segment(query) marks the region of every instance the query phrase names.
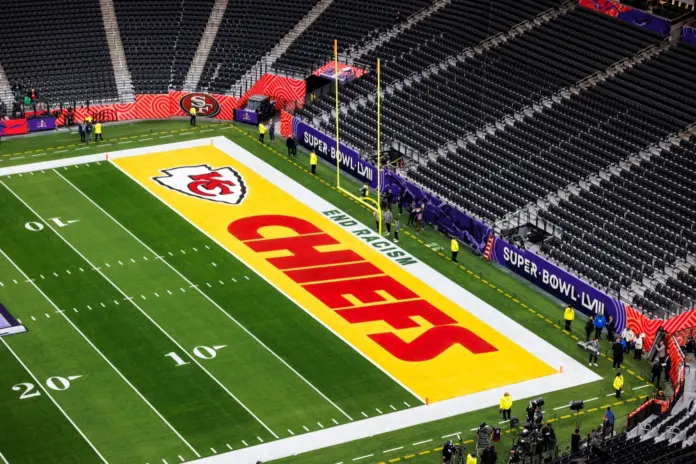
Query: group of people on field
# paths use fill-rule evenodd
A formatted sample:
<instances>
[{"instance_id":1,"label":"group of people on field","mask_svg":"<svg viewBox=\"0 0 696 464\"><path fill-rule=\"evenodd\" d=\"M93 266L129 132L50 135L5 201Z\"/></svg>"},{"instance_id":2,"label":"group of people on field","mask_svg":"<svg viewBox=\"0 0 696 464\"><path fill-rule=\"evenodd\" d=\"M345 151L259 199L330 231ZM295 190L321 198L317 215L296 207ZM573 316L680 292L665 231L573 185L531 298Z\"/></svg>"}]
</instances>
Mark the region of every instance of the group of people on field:
<instances>
[{"instance_id":1,"label":"group of people on field","mask_svg":"<svg viewBox=\"0 0 696 464\"><path fill-rule=\"evenodd\" d=\"M94 121L92 116L86 116L83 121L78 123L78 130L80 137L81 142L86 143L90 143L92 139L93 134L95 142L103 141L102 128L102 124L98 120Z\"/></svg>"}]
</instances>

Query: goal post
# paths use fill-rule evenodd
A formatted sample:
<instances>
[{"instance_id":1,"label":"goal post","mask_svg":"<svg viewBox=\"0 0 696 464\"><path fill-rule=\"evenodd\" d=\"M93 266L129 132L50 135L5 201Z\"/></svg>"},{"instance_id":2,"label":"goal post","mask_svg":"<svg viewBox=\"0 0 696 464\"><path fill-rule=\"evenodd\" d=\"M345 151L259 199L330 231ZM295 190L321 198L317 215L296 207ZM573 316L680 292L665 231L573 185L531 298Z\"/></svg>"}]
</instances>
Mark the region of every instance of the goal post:
<instances>
[{"instance_id":1,"label":"goal post","mask_svg":"<svg viewBox=\"0 0 696 464\"><path fill-rule=\"evenodd\" d=\"M378 226L378 234L382 234L381 188L381 96L380 59L377 60L377 66L376 70L377 74L377 147L377 188L376 199L365 196L360 197L341 186L340 179L340 136L339 119L340 115L339 102L339 80L338 51L337 40L334 40L334 58L335 112L336 165L336 183L337 189L346 195L364 204L371 210L377 213L380 220Z\"/></svg>"}]
</instances>

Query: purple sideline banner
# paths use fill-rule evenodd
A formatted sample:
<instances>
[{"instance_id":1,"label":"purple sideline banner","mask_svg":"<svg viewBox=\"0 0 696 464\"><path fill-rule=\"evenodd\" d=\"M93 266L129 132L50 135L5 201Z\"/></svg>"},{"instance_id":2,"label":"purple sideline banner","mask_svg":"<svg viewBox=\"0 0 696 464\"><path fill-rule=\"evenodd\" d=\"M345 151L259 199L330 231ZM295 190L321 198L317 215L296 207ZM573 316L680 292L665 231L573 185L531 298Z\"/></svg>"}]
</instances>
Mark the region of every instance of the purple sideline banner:
<instances>
[{"instance_id":1,"label":"purple sideline banner","mask_svg":"<svg viewBox=\"0 0 696 464\"><path fill-rule=\"evenodd\" d=\"M383 170L381 184L383 193L391 189L395 205L402 191L404 192L402 208L405 210L410 203L414 201L418 204L423 203L425 207L425 221L436 226L439 230L448 235L456 237L477 253L481 254L492 231L491 227L473 218L413 183L388 170ZM335 160L335 140L303 122L299 118L293 117L292 122L292 133L305 148L316 151L319 156L333 164ZM377 170L375 166L369 162L361 159L357 151L341 144L341 169L350 175L366 183L373 188L377 187L376 176Z\"/></svg>"},{"instance_id":2,"label":"purple sideline banner","mask_svg":"<svg viewBox=\"0 0 696 464\"><path fill-rule=\"evenodd\" d=\"M671 21L665 18L660 17L641 10L624 5L617 1L607 0L580 0L579 5L585 8L590 9L632 24L666 37L670 35L671 27Z\"/></svg>"},{"instance_id":3,"label":"purple sideline banner","mask_svg":"<svg viewBox=\"0 0 696 464\"><path fill-rule=\"evenodd\" d=\"M56 118L52 117L47 117L43 118L27 119L28 125L28 131L33 132L49 130L54 130L55 128Z\"/></svg>"},{"instance_id":4,"label":"purple sideline banner","mask_svg":"<svg viewBox=\"0 0 696 464\"><path fill-rule=\"evenodd\" d=\"M496 236L493 252L493 260L502 266L514 272L543 290L589 316L593 316L598 313L603 314L608 318L612 316L616 325L616 333L620 333L626 325L626 313L624 305L617 299L609 296L571 274L529 251L519 249L500 238Z\"/></svg>"},{"instance_id":5,"label":"purple sideline banner","mask_svg":"<svg viewBox=\"0 0 696 464\"><path fill-rule=\"evenodd\" d=\"M683 26L682 31L682 40L687 43L696 46L696 23L692 23L691 25L687 26Z\"/></svg>"},{"instance_id":6,"label":"purple sideline banner","mask_svg":"<svg viewBox=\"0 0 696 464\"><path fill-rule=\"evenodd\" d=\"M336 140L329 136L308 125L298 118L294 117L292 123L292 134L297 139L299 144L307 149L315 152L319 157L332 164L336 164ZM341 170L362 182L366 183L372 188L377 188L377 171L376 167L367 161L361 159L357 151L340 143L339 161Z\"/></svg>"},{"instance_id":7,"label":"purple sideline banner","mask_svg":"<svg viewBox=\"0 0 696 464\"><path fill-rule=\"evenodd\" d=\"M238 122L251 124L258 125L259 121L258 120L258 115L255 111L242 109L234 109L234 119Z\"/></svg>"},{"instance_id":8,"label":"purple sideline banner","mask_svg":"<svg viewBox=\"0 0 696 464\"><path fill-rule=\"evenodd\" d=\"M414 183L404 179L392 172L388 171L383 174L384 191L391 190L395 200L399 195L401 191L405 191L404 208L414 200L417 204L423 203L426 208L424 217L426 222L436 225L438 229L446 235L455 237L479 254L483 253L487 240L492 231L491 227L473 218L449 204L437 196L424 190Z\"/></svg>"}]
</instances>

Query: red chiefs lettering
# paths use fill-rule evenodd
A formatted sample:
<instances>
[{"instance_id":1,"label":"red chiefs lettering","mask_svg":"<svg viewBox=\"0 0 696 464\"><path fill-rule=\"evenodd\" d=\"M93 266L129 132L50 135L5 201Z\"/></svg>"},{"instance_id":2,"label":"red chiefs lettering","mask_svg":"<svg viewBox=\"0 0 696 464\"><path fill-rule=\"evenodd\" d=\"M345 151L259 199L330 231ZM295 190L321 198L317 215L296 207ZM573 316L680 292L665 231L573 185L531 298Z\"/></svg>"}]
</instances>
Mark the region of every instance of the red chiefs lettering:
<instances>
[{"instance_id":1,"label":"red chiefs lettering","mask_svg":"<svg viewBox=\"0 0 696 464\"><path fill-rule=\"evenodd\" d=\"M443 312L351 250L319 251L317 247L340 244L337 240L307 221L300 218L280 215L261 215L236 220L228 226L228 232L257 253L282 250L290 252L291 256L268 258L268 262L284 272L287 276L351 324L384 321L396 331L420 327L414 317L418 316L433 325L411 342L406 342L394 332L370 334L369 338L395 357L404 361L417 362L427 361L435 358L454 345L459 345L475 354L495 352L496 348ZM265 227L282 227L288 229L290 236L279 238L265 238L260 230Z\"/></svg>"}]
</instances>

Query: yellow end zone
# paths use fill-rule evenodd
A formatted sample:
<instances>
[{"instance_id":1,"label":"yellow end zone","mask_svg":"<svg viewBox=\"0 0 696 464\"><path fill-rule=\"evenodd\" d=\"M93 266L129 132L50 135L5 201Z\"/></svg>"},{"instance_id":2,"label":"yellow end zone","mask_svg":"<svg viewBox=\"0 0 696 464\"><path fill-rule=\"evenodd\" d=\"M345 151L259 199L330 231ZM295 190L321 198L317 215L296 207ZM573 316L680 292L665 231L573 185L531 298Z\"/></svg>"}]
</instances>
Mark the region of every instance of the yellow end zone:
<instances>
[{"instance_id":1,"label":"yellow end zone","mask_svg":"<svg viewBox=\"0 0 696 464\"><path fill-rule=\"evenodd\" d=\"M117 159L113 163L251 267L392 377L422 399L439 401L554 374L555 370L414 276L407 270L330 219L264 178L262 173L255 172L212 145Z\"/></svg>"}]
</instances>

